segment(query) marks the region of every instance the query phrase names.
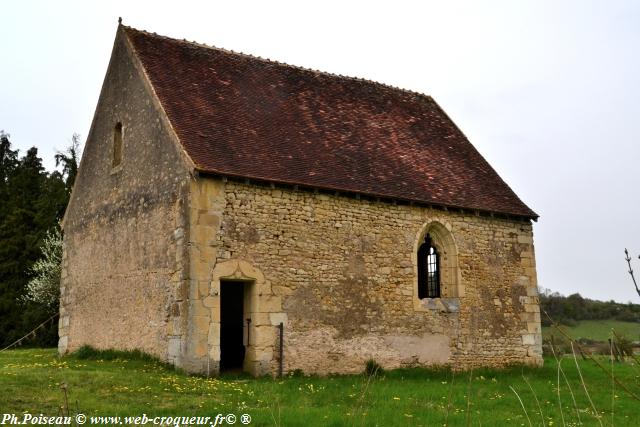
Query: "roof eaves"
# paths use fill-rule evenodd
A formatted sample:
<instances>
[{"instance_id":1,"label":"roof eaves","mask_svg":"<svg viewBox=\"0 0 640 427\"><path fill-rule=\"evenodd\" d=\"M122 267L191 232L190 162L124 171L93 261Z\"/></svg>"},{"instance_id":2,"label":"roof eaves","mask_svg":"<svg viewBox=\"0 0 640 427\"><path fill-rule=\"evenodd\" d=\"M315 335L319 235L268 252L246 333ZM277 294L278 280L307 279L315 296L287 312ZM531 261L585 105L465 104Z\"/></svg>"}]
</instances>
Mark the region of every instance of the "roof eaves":
<instances>
[{"instance_id":1,"label":"roof eaves","mask_svg":"<svg viewBox=\"0 0 640 427\"><path fill-rule=\"evenodd\" d=\"M399 197L392 195L373 192L365 192L360 190L343 187L336 187L328 185L313 185L306 183L290 180L277 179L254 176L232 174L227 172L219 171L196 166L196 171L203 176L212 176L269 183L278 185L293 186L301 188L315 189L329 191L342 194L352 194L392 201L396 201L406 203L410 203L422 206L440 207L445 209L458 210L466 212L481 212L491 216L495 215L518 218L529 220L537 221L539 217L536 213L530 210L532 214L526 214L519 212L509 212L497 210L490 210L472 207L447 204L435 201L430 201L414 198Z\"/></svg>"}]
</instances>

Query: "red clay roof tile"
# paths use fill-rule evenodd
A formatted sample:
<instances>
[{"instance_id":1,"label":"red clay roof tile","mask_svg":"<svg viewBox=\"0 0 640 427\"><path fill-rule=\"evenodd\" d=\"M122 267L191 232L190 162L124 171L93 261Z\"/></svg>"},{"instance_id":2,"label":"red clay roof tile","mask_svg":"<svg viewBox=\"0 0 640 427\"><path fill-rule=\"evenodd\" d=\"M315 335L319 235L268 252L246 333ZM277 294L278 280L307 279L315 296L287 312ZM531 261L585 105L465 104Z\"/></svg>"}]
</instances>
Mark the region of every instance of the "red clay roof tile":
<instances>
[{"instance_id":1,"label":"red clay roof tile","mask_svg":"<svg viewBox=\"0 0 640 427\"><path fill-rule=\"evenodd\" d=\"M356 78L341 77L156 35L122 26L132 44L182 144L198 170L204 172L353 192L412 201L515 215L534 219L538 216L523 203L491 167L431 97Z\"/></svg>"}]
</instances>

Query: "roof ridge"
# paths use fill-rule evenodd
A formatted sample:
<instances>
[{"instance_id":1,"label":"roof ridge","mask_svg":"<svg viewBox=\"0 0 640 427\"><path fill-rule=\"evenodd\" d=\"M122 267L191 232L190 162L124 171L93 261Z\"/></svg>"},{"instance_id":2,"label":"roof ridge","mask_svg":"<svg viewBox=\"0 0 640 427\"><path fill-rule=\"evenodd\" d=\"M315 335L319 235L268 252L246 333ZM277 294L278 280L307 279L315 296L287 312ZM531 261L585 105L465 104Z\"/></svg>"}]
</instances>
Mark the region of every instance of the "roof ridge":
<instances>
[{"instance_id":1,"label":"roof ridge","mask_svg":"<svg viewBox=\"0 0 640 427\"><path fill-rule=\"evenodd\" d=\"M184 38L180 39L163 35L126 25L120 24L123 28L135 31L156 37L173 41L190 44L199 47L224 52L229 54L241 56L249 59L262 61L269 64L273 64L294 69L340 79L373 85L422 98L430 102L434 102L432 96L413 90L361 77L344 75L330 72L291 64L268 58L264 58L260 56L224 48L195 41L191 41Z\"/></svg>"}]
</instances>

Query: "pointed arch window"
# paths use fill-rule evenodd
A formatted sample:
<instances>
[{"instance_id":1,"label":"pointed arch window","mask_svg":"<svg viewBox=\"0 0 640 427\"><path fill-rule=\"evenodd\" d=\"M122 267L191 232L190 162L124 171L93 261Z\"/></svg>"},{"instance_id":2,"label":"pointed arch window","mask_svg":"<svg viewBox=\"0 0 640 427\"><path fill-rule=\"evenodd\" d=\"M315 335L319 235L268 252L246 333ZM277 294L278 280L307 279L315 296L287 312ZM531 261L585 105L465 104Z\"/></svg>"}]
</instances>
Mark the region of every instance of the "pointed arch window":
<instances>
[{"instance_id":1,"label":"pointed arch window","mask_svg":"<svg viewBox=\"0 0 640 427\"><path fill-rule=\"evenodd\" d=\"M440 257L437 249L432 242L431 236L427 234L424 241L420 246L418 252L418 296L420 299L427 298L438 298L441 296L440 285Z\"/></svg>"}]
</instances>

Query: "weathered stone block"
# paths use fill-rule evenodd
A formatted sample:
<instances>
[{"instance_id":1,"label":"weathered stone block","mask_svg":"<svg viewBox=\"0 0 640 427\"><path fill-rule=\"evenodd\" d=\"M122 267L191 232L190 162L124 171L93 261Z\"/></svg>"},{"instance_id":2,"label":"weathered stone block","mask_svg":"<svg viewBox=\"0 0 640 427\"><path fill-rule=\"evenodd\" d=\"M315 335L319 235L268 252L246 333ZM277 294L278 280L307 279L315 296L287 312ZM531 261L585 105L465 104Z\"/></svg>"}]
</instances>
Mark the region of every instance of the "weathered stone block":
<instances>
[{"instance_id":1,"label":"weathered stone block","mask_svg":"<svg viewBox=\"0 0 640 427\"><path fill-rule=\"evenodd\" d=\"M271 325L270 317L270 313L261 313L255 312L251 314L251 324L254 326L258 326Z\"/></svg>"},{"instance_id":2,"label":"weathered stone block","mask_svg":"<svg viewBox=\"0 0 640 427\"><path fill-rule=\"evenodd\" d=\"M176 358L180 357L181 356L182 346L182 340L179 338L170 338L168 341L168 346L167 348L169 357Z\"/></svg>"},{"instance_id":3,"label":"weathered stone block","mask_svg":"<svg viewBox=\"0 0 640 427\"><path fill-rule=\"evenodd\" d=\"M198 299L190 300L189 315L191 318L202 317L210 318L210 308L204 306L203 301Z\"/></svg>"},{"instance_id":4,"label":"weathered stone block","mask_svg":"<svg viewBox=\"0 0 640 427\"><path fill-rule=\"evenodd\" d=\"M276 338L276 334L275 327L271 326L257 326L259 327L252 328L251 345L254 345L256 347L262 347L273 346Z\"/></svg>"},{"instance_id":5,"label":"weathered stone block","mask_svg":"<svg viewBox=\"0 0 640 427\"><path fill-rule=\"evenodd\" d=\"M210 320L210 316L193 316L192 318L196 333L199 334L203 334L201 335L207 336L207 335L209 331Z\"/></svg>"},{"instance_id":6,"label":"weathered stone block","mask_svg":"<svg viewBox=\"0 0 640 427\"><path fill-rule=\"evenodd\" d=\"M269 316L270 321L271 325L277 326L281 323L283 323L286 328L287 325L288 317L286 313L270 313Z\"/></svg>"},{"instance_id":7,"label":"weathered stone block","mask_svg":"<svg viewBox=\"0 0 640 427\"><path fill-rule=\"evenodd\" d=\"M68 336L66 335L61 335L58 342L58 350L59 354L63 355L67 353L68 349Z\"/></svg>"},{"instance_id":8,"label":"weathered stone block","mask_svg":"<svg viewBox=\"0 0 640 427\"><path fill-rule=\"evenodd\" d=\"M211 213L208 211L201 212L200 211L198 215L197 224L210 227L214 230L210 230L213 232L217 231L221 222L221 218L219 213Z\"/></svg>"},{"instance_id":9,"label":"weathered stone block","mask_svg":"<svg viewBox=\"0 0 640 427\"><path fill-rule=\"evenodd\" d=\"M444 307L447 312L459 312L460 306L460 299L458 298L442 298L441 300Z\"/></svg>"},{"instance_id":10,"label":"weathered stone block","mask_svg":"<svg viewBox=\"0 0 640 427\"><path fill-rule=\"evenodd\" d=\"M282 301L280 296L264 296L256 300L256 312L270 313L273 312L282 312Z\"/></svg>"},{"instance_id":11,"label":"weathered stone block","mask_svg":"<svg viewBox=\"0 0 640 427\"><path fill-rule=\"evenodd\" d=\"M220 341L220 323L216 322L211 322L208 329L207 339L210 345L219 345Z\"/></svg>"},{"instance_id":12,"label":"weathered stone block","mask_svg":"<svg viewBox=\"0 0 640 427\"><path fill-rule=\"evenodd\" d=\"M213 295L209 295L202 300L202 305L203 303L204 307L211 308L219 308L220 306L220 298L218 295L214 296Z\"/></svg>"},{"instance_id":13,"label":"weathered stone block","mask_svg":"<svg viewBox=\"0 0 640 427\"><path fill-rule=\"evenodd\" d=\"M200 341L195 344L194 353L195 357L199 358L203 358L208 355L208 345L206 341Z\"/></svg>"},{"instance_id":14,"label":"weathered stone block","mask_svg":"<svg viewBox=\"0 0 640 427\"><path fill-rule=\"evenodd\" d=\"M210 347L209 356L211 360L218 361L220 360L220 346L216 345L210 345Z\"/></svg>"},{"instance_id":15,"label":"weathered stone block","mask_svg":"<svg viewBox=\"0 0 640 427\"><path fill-rule=\"evenodd\" d=\"M537 304L527 303L528 304L524 304L525 310L527 312L531 313L535 313L539 311L539 307Z\"/></svg>"}]
</instances>

